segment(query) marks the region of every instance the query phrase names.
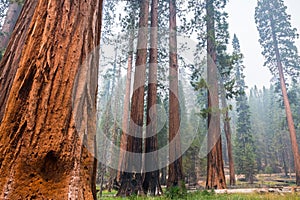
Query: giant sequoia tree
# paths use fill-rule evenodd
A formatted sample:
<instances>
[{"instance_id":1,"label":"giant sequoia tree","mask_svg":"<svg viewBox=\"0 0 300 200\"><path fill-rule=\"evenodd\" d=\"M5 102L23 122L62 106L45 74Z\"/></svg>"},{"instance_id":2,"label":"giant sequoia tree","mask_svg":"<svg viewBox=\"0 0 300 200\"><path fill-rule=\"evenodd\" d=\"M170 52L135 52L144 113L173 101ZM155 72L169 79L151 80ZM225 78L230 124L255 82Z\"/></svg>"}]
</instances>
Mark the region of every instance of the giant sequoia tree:
<instances>
[{"instance_id":1,"label":"giant sequoia tree","mask_svg":"<svg viewBox=\"0 0 300 200\"><path fill-rule=\"evenodd\" d=\"M119 157L118 166L117 180L119 183L120 179L121 173L124 169L125 158L125 154L127 142L128 127L129 121L130 99L131 85L131 81L132 77L131 76L132 72L133 60L133 56L134 52L133 51L134 41L135 13L134 11L135 7L133 2L128 2L130 3L130 7L132 10L129 15L129 24L130 24L128 28L129 36L128 48L129 47L127 62L127 71L125 87L124 104L122 119L122 130L120 142L120 153Z\"/></svg>"},{"instance_id":2,"label":"giant sequoia tree","mask_svg":"<svg viewBox=\"0 0 300 200\"><path fill-rule=\"evenodd\" d=\"M294 45L294 41L298 36L295 29L292 28L290 22L291 17L286 12L287 7L284 4L283 0L259 0L255 12L255 18L260 37L259 41L264 49L262 53L266 59L264 65L268 67L280 84L284 103L293 152L294 158L296 177L296 184L300 186L300 157L298 145L297 143L296 132L286 86L286 80L285 76L287 75L294 79L299 75L299 58L296 46Z\"/></svg>"},{"instance_id":3,"label":"giant sequoia tree","mask_svg":"<svg viewBox=\"0 0 300 200\"><path fill-rule=\"evenodd\" d=\"M216 42L217 62L217 66L220 73L220 78L219 82L220 86L220 96L221 102L223 109L223 124L226 141L227 152L229 164L230 181L230 185L235 185L235 174L233 156L232 151L231 128L230 119L229 115L230 105L227 105L227 101L232 98L236 92L234 91L235 79L234 75L233 65L236 58L235 56L231 56L227 51L227 47L229 39L229 35L227 18L228 14L222 10L226 4L223 4L221 7L215 10L216 25Z\"/></svg>"},{"instance_id":4,"label":"giant sequoia tree","mask_svg":"<svg viewBox=\"0 0 300 200\"><path fill-rule=\"evenodd\" d=\"M169 8L170 12L169 21L169 55L169 100L169 159L172 163L170 163L167 184L168 187L177 186L182 187L183 176L182 165L180 137L180 120L178 90L178 66L177 43L176 10L176 0L169 0Z\"/></svg>"},{"instance_id":5,"label":"giant sequoia tree","mask_svg":"<svg viewBox=\"0 0 300 200\"><path fill-rule=\"evenodd\" d=\"M150 193L151 195L155 195L155 193L161 194L162 191L159 180L158 157L158 147L157 126L157 85L158 51L158 0L152 0L151 9L151 22L150 43L149 76L148 81L147 116L147 124L145 144L145 154L146 152L145 161L145 178L143 183L143 187L146 193Z\"/></svg>"},{"instance_id":6,"label":"giant sequoia tree","mask_svg":"<svg viewBox=\"0 0 300 200\"><path fill-rule=\"evenodd\" d=\"M149 2L148 0L139 1L140 6L139 23L138 39L137 43L138 48L137 51L137 55L135 65L135 69L133 91L131 105L131 111L130 116L129 131L130 135L127 136L127 143L125 157L124 170L121 174L121 185L117 195L122 196L126 196L134 194L143 194L144 192L142 186L142 154L143 149L142 142L143 134L142 130L143 126L144 106L144 97L146 73L147 50L148 30Z\"/></svg>"},{"instance_id":7,"label":"giant sequoia tree","mask_svg":"<svg viewBox=\"0 0 300 200\"><path fill-rule=\"evenodd\" d=\"M225 177L223 165L221 136L220 123L219 97L218 78L218 69L216 64L217 60L216 41L215 18L216 20L215 4L214 0L206 0L206 10L207 14L206 18L207 34L207 76L208 82L208 108L209 112L208 117L208 150L209 152L207 156L207 174L206 187L209 189L213 188L217 189L221 189L226 187Z\"/></svg>"},{"instance_id":8,"label":"giant sequoia tree","mask_svg":"<svg viewBox=\"0 0 300 200\"><path fill-rule=\"evenodd\" d=\"M14 63L18 67L15 76L13 72L9 77L3 77L13 80L11 88L6 91L1 90L1 95L8 96L5 112L0 127L0 179L0 199L95 199L95 165L94 150L96 98L98 57L97 45L99 45L100 37L102 4L101 0L72 1L68 0L57 0L48 2L43 0L33 1L27 0L25 4L21 17L25 17L25 22L20 20L16 23L16 28L23 27L23 32L17 37L12 37L1 65L1 69L9 62ZM18 47L17 51L12 52L16 42Z\"/></svg>"}]
</instances>

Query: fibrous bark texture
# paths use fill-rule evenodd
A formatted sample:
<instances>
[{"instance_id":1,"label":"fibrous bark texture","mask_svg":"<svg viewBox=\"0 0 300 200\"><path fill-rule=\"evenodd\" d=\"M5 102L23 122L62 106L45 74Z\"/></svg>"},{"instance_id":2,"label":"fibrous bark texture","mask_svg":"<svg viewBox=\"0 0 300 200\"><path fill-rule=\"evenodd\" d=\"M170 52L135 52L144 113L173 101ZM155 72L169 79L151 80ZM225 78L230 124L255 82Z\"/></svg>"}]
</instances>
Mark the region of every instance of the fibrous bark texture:
<instances>
[{"instance_id":1,"label":"fibrous bark texture","mask_svg":"<svg viewBox=\"0 0 300 200\"><path fill-rule=\"evenodd\" d=\"M147 110L147 124L145 146L145 154L146 152L145 161L145 178L143 184L143 186L145 193L149 193L152 195L161 194L162 192L159 179L158 158L158 154L157 123L157 105L156 107L157 99L157 85L158 51L157 47L158 43L158 0L152 0L151 9L151 19L150 42L150 49L149 70L148 87Z\"/></svg>"},{"instance_id":2,"label":"fibrous bark texture","mask_svg":"<svg viewBox=\"0 0 300 200\"><path fill-rule=\"evenodd\" d=\"M180 118L179 107L178 84L178 68L177 47L177 43L176 10L176 0L169 0L170 7L169 28L170 33L169 50L170 53L169 58L169 92L169 159L172 163L169 164L169 171L167 183L167 187L177 186L182 187L183 176L182 165L181 151L180 130Z\"/></svg>"},{"instance_id":3,"label":"fibrous bark texture","mask_svg":"<svg viewBox=\"0 0 300 200\"><path fill-rule=\"evenodd\" d=\"M133 59L133 50L134 34L134 30L131 30L130 33L129 45L128 64L127 69L126 84L125 89L124 104L122 122L122 131L120 145L120 152L118 166L117 178L117 182L119 182L121 178L121 174L124 170L125 158L125 154L127 143L127 139L129 119L130 102L131 82L132 67Z\"/></svg>"},{"instance_id":4,"label":"fibrous bark texture","mask_svg":"<svg viewBox=\"0 0 300 200\"><path fill-rule=\"evenodd\" d=\"M207 60L208 94L208 144L207 167L207 172L206 189L224 189L226 186L222 154L222 146L220 130L220 112L219 107L218 70L216 64L216 58L215 35L215 26L214 9L213 0L206 0L207 20Z\"/></svg>"},{"instance_id":5,"label":"fibrous bark texture","mask_svg":"<svg viewBox=\"0 0 300 200\"><path fill-rule=\"evenodd\" d=\"M144 194L142 186L142 141L143 135L142 130L143 126L144 104L144 99L146 71L147 53L148 27L149 5L149 0L140 1L140 11L139 26L135 67L134 81L132 99L131 104L131 108L129 128L129 135L127 136L127 140L125 158L124 170L121 175L121 185L117 195L120 196L128 196L134 194Z\"/></svg>"},{"instance_id":6,"label":"fibrous bark texture","mask_svg":"<svg viewBox=\"0 0 300 200\"><path fill-rule=\"evenodd\" d=\"M23 47L28 36L28 29L34 13L38 0L32 0L30 1L26 1L23 7L24 7L15 26L13 33L11 35L11 39L6 49L5 54L0 63L0 119L1 123L3 116L11 87L13 81L17 70L19 66L20 59Z\"/></svg>"},{"instance_id":7,"label":"fibrous bark texture","mask_svg":"<svg viewBox=\"0 0 300 200\"><path fill-rule=\"evenodd\" d=\"M0 128L0 199L95 199L95 161L94 154L95 150L96 112L97 71L99 57L97 48L100 40L102 1L98 0L75 1L67 0L59 0L49 1L39 0L37 1L26 1L21 17L26 17L26 12L32 12L31 8L32 2L37 3L30 21L28 31L21 35L26 42L21 41L17 34L13 37L7 50L7 54L1 65L15 61L18 68L10 90L6 108ZM16 52L12 52L14 45L19 40L23 43ZM16 26L22 29L23 21L19 20ZM27 29L25 24L22 30Z\"/></svg>"},{"instance_id":8,"label":"fibrous bark texture","mask_svg":"<svg viewBox=\"0 0 300 200\"><path fill-rule=\"evenodd\" d=\"M229 163L230 182L230 185L233 186L236 184L235 177L234 161L233 156L232 149L231 130L229 113L228 111L226 99L226 92L224 87L222 83L221 93L221 97L222 107L226 109L226 110L223 121L224 124L223 125L226 138L227 150L228 157Z\"/></svg>"}]
</instances>

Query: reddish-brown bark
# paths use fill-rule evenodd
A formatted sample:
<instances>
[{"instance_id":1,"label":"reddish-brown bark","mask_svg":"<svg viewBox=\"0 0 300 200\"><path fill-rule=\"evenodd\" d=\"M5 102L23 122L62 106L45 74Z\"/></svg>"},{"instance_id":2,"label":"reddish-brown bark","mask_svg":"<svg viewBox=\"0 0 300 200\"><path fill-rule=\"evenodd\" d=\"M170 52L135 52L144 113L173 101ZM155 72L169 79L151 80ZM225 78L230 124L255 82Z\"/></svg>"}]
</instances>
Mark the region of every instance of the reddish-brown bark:
<instances>
[{"instance_id":1,"label":"reddish-brown bark","mask_svg":"<svg viewBox=\"0 0 300 200\"><path fill-rule=\"evenodd\" d=\"M129 122L128 117L129 119L130 102L131 82L131 78L133 59L133 51L134 33L132 29L130 32L129 46L128 63L127 67L126 84L125 88L124 105L122 121L122 131L120 145L120 152L118 166L117 178L117 182L120 182L121 174L124 170L125 156L125 154L127 143L128 126Z\"/></svg>"},{"instance_id":2,"label":"reddish-brown bark","mask_svg":"<svg viewBox=\"0 0 300 200\"><path fill-rule=\"evenodd\" d=\"M39 0L34 0L30 1L26 1L23 9L16 24L13 32L11 35L11 39L6 49L5 54L1 61L0 66L0 122L2 120L6 105L7 100L11 87L13 81L17 70L19 66L19 63L23 47L27 39L28 35L28 31L29 25L33 16L36 5Z\"/></svg>"},{"instance_id":3,"label":"reddish-brown bark","mask_svg":"<svg viewBox=\"0 0 300 200\"><path fill-rule=\"evenodd\" d=\"M149 76L148 81L147 116L147 124L145 144L145 154L146 152L145 161L145 172L146 170L143 186L145 193L150 193L151 195L160 194L162 193L162 191L159 180L158 158L158 154L157 152L158 148L157 129L157 109L156 105L157 97L157 79L158 51L157 47L158 43L158 0L152 0L151 9L151 19L150 42Z\"/></svg>"},{"instance_id":4,"label":"reddish-brown bark","mask_svg":"<svg viewBox=\"0 0 300 200\"><path fill-rule=\"evenodd\" d=\"M227 150L228 157L229 163L230 182L230 185L233 186L236 184L235 175L234 165L234 161L232 151L232 147L231 132L230 119L229 115L228 108L225 96L225 90L226 89L222 88L222 92L221 97L222 107L226 109L223 121L223 125L226 138Z\"/></svg>"},{"instance_id":5,"label":"reddish-brown bark","mask_svg":"<svg viewBox=\"0 0 300 200\"><path fill-rule=\"evenodd\" d=\"M168 187L177 186L182 187L183 176L182 165L181 151L180 130L180 120L179 107L178 84L178 69L177 46L177 38L176 15L176 0L170 0L169 3L170 7L169 26L170 35L169 44L169 54L170 52L169 59L169 92L169 160L174 162L169 164L169 170L167 184Z\"/></svg>"},{"instance_id":6,"label":"reddish-brown bark","mask_svg":"<svg viewBox=\"0 0 300 200\"><path fill-rule=\"evenodd\" d=\"M144 109L144 95L145 87L144 89L146 74L147 51L148 29L149 4L149 0L140 1L140 13L139 26L137 46L137 56L135 64L135 69L133 91L131 106L130 120L129 127L129 131L130 135L127 136L127 146L126 148L127 152L132 152L135 154L125 153L125 159L126 161L124 167L125 171L121 175L121 185L117 195L122 196L126 196L134 194L144 194L142 186L142 133Z\"/></svg>"},{"instance_id":7,"label":"reddish-brown bark","mask_svg":"<svg viewBox=\"0 0 300 200\"><path fill-rule=\"evenodd\" d=\"M207 62L208 96L208 111L209 109L208 118L208 144L207 167L207 172L206 189L221 189L226 188L226 184L224 170L222 154L222 146L220 128L220 116L219 103L218 74L218 70L216 64L216 58L215 35L215 26L214 9L213 0L206 0L207 22Z\"/></svg>"},{"instance_id":8,"label":"reddish-brown bark","mask_svg":"<svg viewBox=\"0 0 300 200\"><path fill-rule=\"evenodd\" d=\"M0 128L0 199L96 199L95 178L95 162L94 153L95 149L96 109L97 71L99 57L97 49L100 41L102 0L71 1L67 0L60 0L50 1L38 0L28 30L25 35L26 40L21 48L20 55L15 52L11 52L14 43L17 38L12 38L7 52L16 53L12 60L19 59L17 72L10 91L4 116ZM26 1L23 11L31 11L31 1ZM19 20L16 27L20 27L23 21ZM8 61L4 60L4 65Z\"/></svg>"},{"instance_id":9,"label":"reddish-brown bark","mask_svg":"<svg viewBox=\"0 0 300 200\"><path fill-rule=\"evenodd\" d=\"M284 104L286 113L288 127L289 129L290 136L292 148L294 159L294 163L296 175L296 183L299 187L300 185L300 159L299 148L298 146L296 132L294 123L291 109L287 92L287 90L284 75L283 68L281 60L281 56L279 50L278 43L275 31L275 26L274 21L271 16L270 22L271 21L272 38L274 43L276 59L277 61L277 68L278 68L280 84L283 97Z\"/></svg>"}]
</instances>

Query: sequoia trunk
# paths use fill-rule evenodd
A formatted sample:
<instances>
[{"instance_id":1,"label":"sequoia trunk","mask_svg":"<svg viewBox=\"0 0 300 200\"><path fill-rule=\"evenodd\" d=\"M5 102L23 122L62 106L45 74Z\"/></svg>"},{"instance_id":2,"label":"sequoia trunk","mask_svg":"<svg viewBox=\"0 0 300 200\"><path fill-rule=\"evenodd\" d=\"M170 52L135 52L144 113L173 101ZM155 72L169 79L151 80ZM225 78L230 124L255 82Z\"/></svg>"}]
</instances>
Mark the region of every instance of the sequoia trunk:
<instances>
[{"instance_id":1,"label":"sequoia trunk","mask_svg":"<svg viewBox=\"0 0 300 200\"><path fill-rule=\"evenodd\" d=\"M226 138L226 140L229 164L230 181L230 185L233 186L236 184L235 178L234 161L232 152L232 148L231 133L230 119L228 111L227 104L225 96L225 88L222 87L222 91L221 96L222 107L226 109L225 115L223 121L224 124L223 125Z\"/></svg>"},{"instance_id":2,"label":"sequoia trunk","mask_svg":"<svg viewBox=\"0 0 300 200\"><path fill-rule=\"evenodd\" d=\"M216 58L215 35L215 27L214 9L213 0L206 0L207 22L207 62L208 96L208 143L207 168L207 172L206 189L222 189L226 188L225 176L224 171L222 153L222 146L220 128L220 120L218 80L218 70L216 64Z\"/></svg>"},{"instance_id":3,"label":"sequoia trunk","mask_svg":"<svg viewBox=\"0 0 300 200\"><path fill-rule=\"evenodd\" d=\"M159 180L158 158L158 154L157 152L158 148L157 129L157 109L156 105L157 97L157 75L158 55L158 51L157 47L158 43L158 0L152 0L151 9L151 19L150 42L150 57L148 85L147 111L147 124L145 146L145 154L146 152L145 161L145 178L143 184L144 191L153 195L162 193L162 191Z\"/></svg>"},{"instance_id":4,"label":"sequoia trunk","mask_svg":"<svg viewBox=\"0 0 300 200\"><path fill-rule=\"evenodd\" d=\"M16 24L13 32L11 35L11 39L7 47L3 58L0 63L0 119L0 123L1 123L5 109L7 100L15 75L20 63L20 59L23 47L28 36L28 29L34 13L36 5L39 0L32 0L30 1L26 1L23 7L23 9Z\"/></svg>"},{"instance_id":5,"label":"sequoia trunk","mask_svg":"<svg viewBox=\"0 0 300 200\"><path fill-rule=\"evenodd\" d=\"M32 19L24 25L24 21L18 20L16 27L23 27L21 36L25 39L23 45L19 47L18 51L12 52L15 43L19 41L20 37L13 37L8 48L6 57L17 64L18 68L9 95L5 112L0 128L0 179L0 199L96 199L95 176L95 161L94 154L95 150L96 110L97 72L99 53L97 49L100 40L102 1L98 0L75 1L65 0L46 1L40 0L36 4ZM34 1L26 1L22 16L26 18L26 11L32 11L30 6ZM9 60L4 58L2 65L6 65Z\"/></svg>"},{"instance_id":6,"label":"sequoia trunk","mask_svg":"<svg viewBox=\"0 0 300 200\"><path fill-rule=\"evenodd\" d=\"M296 175L296 182L297 186L300 186L300 158L299 149L297 141L296 132L294 123L291 109L287 92L287 90L281 60L281 56L279 50L278 43L275 31L275 27L273 18L271 17L270 22L271 20L271 24L272 38L274 43L276 59L277 61L277 66L279 74L280 84L283 97L284 104L286 113L288 127L289 129L290 136L292 148L294 158L294 162Z\"/></svg>"},{"instance_id":7,"label":"sequoia trunk","mask_svg":"<svg viewBox=\"0 0 300 200\"><path fill-rule=\"evenodd\" d=\"M123 113L122 122L122 131L120 145L120 152L118 166L117 178L117 182L120 182L121 174L124 170L125 156L125 154L127 143L128 126L129 120L128 121L129 116L130 102L131 82L132 65L133 61L133 50L134 34L134 30L130 30L129 48L128 61L127 71L126 82L125 90L124 103ZM134 26L134 21L133 24Z\"/></svg>"},{"instance_id":8,"label":"sequoia trunk","mask_svg":"<svg viewBox=\"0 0 300 200\"><path fill-rule=\"evenodd\" d=\"M143 127L144 103L144 97L146 72L147 52L148 28L149 4L149 0L144 0L140 2L140 13L139 26L137 46L137 56L135 66L134 82L130 117L131 115L129 126L129 134L131 134L127 136L127 144L125 156L126 163L125 161L124 171L121 175L121 185L117 195L120 196L128 196L134 194L144 194L142 186L142 139L143 135L142 131Z\"/></svg>"},{"instance_id":9,"label":"sequoia trunk","mask_svg":"<svg viewBox=\"0 0 300 200\"><path fill-rule=\"evenodd\" d=\"M169 113L169 160L170 160L168 177L167 184L168 187L177 186L181 187L183 179L182 162L181 152L180 129L180 118L179 107L178 84L178 69L177 46L177 38L176 15L176 0L169 0L170 7L169 28L170 35L169 38L169 67Z\"/></svg>"}]
</instances>

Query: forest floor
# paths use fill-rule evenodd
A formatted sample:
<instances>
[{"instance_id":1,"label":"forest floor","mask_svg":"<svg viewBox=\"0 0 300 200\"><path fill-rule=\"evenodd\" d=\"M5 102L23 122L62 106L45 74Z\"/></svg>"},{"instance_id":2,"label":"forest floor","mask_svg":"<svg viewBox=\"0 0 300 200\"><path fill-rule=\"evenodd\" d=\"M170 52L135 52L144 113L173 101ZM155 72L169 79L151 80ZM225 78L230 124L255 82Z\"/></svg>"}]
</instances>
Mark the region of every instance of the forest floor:
<instances>
[{"instance_id":1,"label":"forest floor","mask_svg":"<svg viewBox=\"0 0 300 200\"><path fill-rule=\"evenodd\" d=\"M265 194L257 193L253 193L245 194L241 193L231 194L217 194L213 192L203 191L198 191L196 192L188 193L184 196L171 198L164 195L162 196L155 197L151 197L133 196L125 198L123 197L114 197L114 194L107 195L109 194L104 192L102 197L99 197L99 199L104 200L164 200L174 199L195 200L199 199L216 200L300 200L300 195L295 193L293 194L289 193L285 194L273 193L263 193Z\"/></svg>"},{"instance_id":2,"label":"forest floor","mask_svg":"<svg viewBox=\"0 0 300 200\"><path fill-rule=\"evenodd\" d=\"M300 187L295 187L295 178L293 175L290 177L286 177L282 174L258 174L253 184L250 184L244 181L242 176L237 177L237 183L235 187L230 186L225 190L220 190L210 191L204 190L203 182L199 181L197 186L191 187L187 186L187 193L183 195L184 194L175 195L170 192L161 196L157 197L146 197L134 196L126 198L119 197L115 197L117 191L108 192L107 190L104 190L101 199L98 193L99 199L110 200L156 200L179 199L184 199L189 200L198 199L235 200L259 200L265 199L268 200L300 200Z\"/></svg>"}]
</instances>

